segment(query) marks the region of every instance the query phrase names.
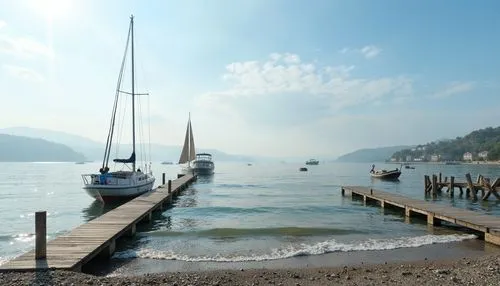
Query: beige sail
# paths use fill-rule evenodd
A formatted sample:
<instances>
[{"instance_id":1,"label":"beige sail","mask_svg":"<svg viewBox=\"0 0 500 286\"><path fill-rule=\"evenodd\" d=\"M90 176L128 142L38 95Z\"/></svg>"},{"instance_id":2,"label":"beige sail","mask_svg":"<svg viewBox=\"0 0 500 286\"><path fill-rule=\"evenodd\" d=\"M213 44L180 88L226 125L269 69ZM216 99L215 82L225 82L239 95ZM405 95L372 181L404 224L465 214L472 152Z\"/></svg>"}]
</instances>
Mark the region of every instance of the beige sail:
<instances>
[{"instance_id":1,"label":"beige sail","mask_svg":"<svg viewBox=\"0 0 500 286\"><path fill-rule=\"evenodd\" d=\"M193 133L190 119L189 122L189 130L190 134L189 149L189 161L191 161L195 160L196 156L195 146L194 141Z\"/></svg>"},{"instance_id":2,"label":"beige sail","mask_svg":"<svg viewBox=\"0 0 500 286\"><path fill-rule=\"evenodd\" d=\"M194 144L194 140L192 132L191 123L190 118L188 121L187 127L184 144L178 164L183 164L189 162L195 159L195 153L196 155Z\"/></svg>"}]
</instances>

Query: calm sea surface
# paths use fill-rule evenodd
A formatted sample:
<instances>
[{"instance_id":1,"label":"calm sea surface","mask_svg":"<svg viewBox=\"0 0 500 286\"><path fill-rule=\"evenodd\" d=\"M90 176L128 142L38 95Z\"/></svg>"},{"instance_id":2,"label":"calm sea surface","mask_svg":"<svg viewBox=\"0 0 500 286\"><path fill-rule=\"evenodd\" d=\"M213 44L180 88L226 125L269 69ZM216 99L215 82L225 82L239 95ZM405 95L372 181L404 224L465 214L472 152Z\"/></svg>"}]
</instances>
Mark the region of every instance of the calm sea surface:
<instances>
[{"instance_id":1,"label":"calm sea surface","mask_svg":"<svg viewBox=\"0 0 500 286\"><path fill-rule=\"evenodd\" d=\"M308 166L309 172L299 172L300 163L256 163L249 167L244 163L226 163L216 162L216 174L210 178L201 178L176 200L173 207L156 216L153 222L138 229L138 236L120 243L112 261L151 260L173 261L222 262L268 261L301 256L315 256L328 253L407 248L471 239L473 235L450 229L440 232L429 232L425 222L407 224L399 214L384 214L379 207L367 207L361 202L340 195L340 185L360 185L369 186L419 199L424 199L423 175L441 172L446 176L454 175L457 179L463 182L465 173L470 172L474 178L479 174L494 178L500 175L500 168L495 166L473 165L417 165L415 170L404 169L399 182L387 182L371 179L368 173L371 164L323 163L317 166ZM72 163L0 163L0 260L0 264L34 247L34 212L45 209L48 213L48 235L51 239L108 211L110 207L94 201L83 190L80 174L94 172L99 168L98 162L79 165ZM500 205L492 198L487 202L474 202L456 195L454 199L444 196L437 199L437 203L470 209L496 216L500 215ZM164 171L168 178L174 178L179 171L178 166L153 164L158 184ZM394 168L399 165L378 164L377 167Z\"/></svg>"}]
</instances>

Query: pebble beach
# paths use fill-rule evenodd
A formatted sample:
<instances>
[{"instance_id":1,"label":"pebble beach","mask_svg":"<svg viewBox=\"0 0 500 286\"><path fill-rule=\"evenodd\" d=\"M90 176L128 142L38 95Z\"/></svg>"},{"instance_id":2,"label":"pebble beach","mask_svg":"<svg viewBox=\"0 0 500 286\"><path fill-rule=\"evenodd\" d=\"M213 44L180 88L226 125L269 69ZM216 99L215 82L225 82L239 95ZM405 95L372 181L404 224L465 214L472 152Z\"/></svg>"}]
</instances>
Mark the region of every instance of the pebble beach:
<instances>
[{"instance_id":1,"label":"pebble beach","mask_svg":"<svg viewBox=\"0 0 500 286\"><path fill-rule=\"evenodd\" d=\"M482 256L478 258L463 258L451 260L419 261L408 263L393 263L345 265L340 267L289 269L228 270L189 272L169 272L131 276L100 277L87 274L65 271L26 272L22 273L18 272L0 273L0 279L1 285L121 285L226 285L408 285L499 285L500 279L500 254Z\"/></svg>"}]
</instances>

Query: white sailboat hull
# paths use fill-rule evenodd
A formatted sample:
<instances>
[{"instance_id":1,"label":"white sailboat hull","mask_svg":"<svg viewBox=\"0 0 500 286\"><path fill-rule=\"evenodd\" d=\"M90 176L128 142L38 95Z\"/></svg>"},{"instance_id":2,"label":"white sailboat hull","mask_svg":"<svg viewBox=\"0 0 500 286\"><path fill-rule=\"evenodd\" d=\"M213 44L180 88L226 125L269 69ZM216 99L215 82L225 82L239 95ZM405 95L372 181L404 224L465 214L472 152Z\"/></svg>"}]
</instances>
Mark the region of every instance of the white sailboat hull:
<instances>
[{"instance_id":1,"label":"white sailboat hull","mask_svg":"<svg viewBox=\"0 0 500 286\"><path fill-rule=\"evenodd\" d=\"M88 195L98 200L106 202L129 200L152 190L155 180L155 178L150 174L132 173L131 177L124 178L108 177L103 180L100 174L83 175L84 183L84 189Z\"/></svg>"}]
</instances>

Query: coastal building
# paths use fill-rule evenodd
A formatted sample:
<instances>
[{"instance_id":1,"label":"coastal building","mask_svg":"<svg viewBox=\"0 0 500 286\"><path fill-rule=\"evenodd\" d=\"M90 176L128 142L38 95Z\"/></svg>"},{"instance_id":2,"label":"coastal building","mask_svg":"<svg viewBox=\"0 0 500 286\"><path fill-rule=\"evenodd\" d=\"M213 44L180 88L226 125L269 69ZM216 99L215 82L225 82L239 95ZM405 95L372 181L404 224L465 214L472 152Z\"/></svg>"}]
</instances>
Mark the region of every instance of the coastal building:
<instances>
[{"instance_id":1,"label":"coastal building","mask_svg":"<svg viewBox=\"0 0 500 286\"><path fill-rule=\"evenodd\" d=\"M478 157L484 160L487 160L488 155L488 151L483 151L478 153Z\"/></svg>"},{"instance_id":2,"label":"coastal building","mask_svg":"<svg viewBox=\"0 0 500 286\"><path fill-rule=\"evenodd\" d=\"M472 161L472 153L468 152L467 152L463 154L463 160L466 161Z\"/></svg>"},{"instance_id":3,"label":"coastal building","mask_svg":"<svg viewBox=\"0 0 500 286\"><path fill-rule=\"evenodd\" d=\"M397 159L393 157L389 160L392 162L396 162L397 160Z\"/></svg>"},{"instance_id":4,"label":"coastal building","mask_svg":"<svg viewBox=\"0 0 500 286\"><path fill-rule=\"evenodd\" d=\"M411 162L413 158L412 157L411 155L407 155L406 158L406 162Z\"/></svg>"},{"instance_id":5,"label":"coastal building","mask_svg":"<svg viewBox=\"0 0 500 286\"><path fill-rule=\"evenodd\" d=\"M431 162L438 162L440 157L439 155L434 154L432 155L431 156Z\"/></svg>"}]
</instances>

